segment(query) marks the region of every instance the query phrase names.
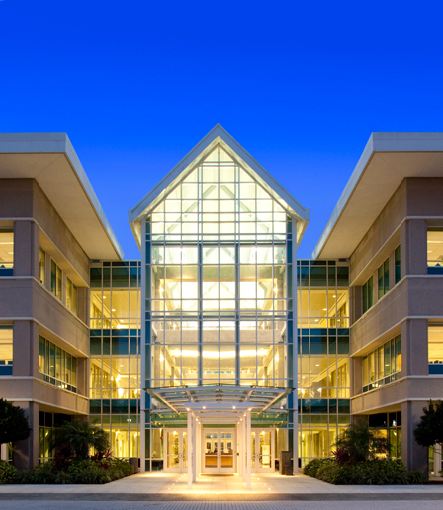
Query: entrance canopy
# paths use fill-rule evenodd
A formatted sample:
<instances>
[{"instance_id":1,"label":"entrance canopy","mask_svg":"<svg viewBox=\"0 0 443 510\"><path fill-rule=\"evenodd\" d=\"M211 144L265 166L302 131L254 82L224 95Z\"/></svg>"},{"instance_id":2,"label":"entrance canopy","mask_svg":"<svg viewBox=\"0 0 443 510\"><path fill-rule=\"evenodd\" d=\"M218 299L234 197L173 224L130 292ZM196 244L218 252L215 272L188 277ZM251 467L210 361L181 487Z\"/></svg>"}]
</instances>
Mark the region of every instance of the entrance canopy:
<instances>
[{"instance_id":1,"label":"entrance canopy","mask_svg":"<svg viewBox=\"0 0 443 510\"><path fill-rule=\"evenodd\" d=\"M252 387L229 385L218 385L214 386L206 385L204 386L182 387L176 387L153 389L147 389L148 393L177 413L186 413L190 411L203 423L222 423L238 421L247 410L256 413L264 412L282 398L289 394L293 390L282 388Z\"/></svg>"}]
</instances>

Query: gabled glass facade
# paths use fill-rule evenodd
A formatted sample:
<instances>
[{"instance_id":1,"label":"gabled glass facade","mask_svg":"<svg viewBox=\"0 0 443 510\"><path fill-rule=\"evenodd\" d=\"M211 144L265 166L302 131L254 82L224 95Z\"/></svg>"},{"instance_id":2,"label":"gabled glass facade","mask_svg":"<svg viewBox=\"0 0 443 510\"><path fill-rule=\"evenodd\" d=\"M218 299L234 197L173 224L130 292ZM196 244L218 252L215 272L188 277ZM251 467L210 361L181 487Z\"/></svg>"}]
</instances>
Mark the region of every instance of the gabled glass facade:
<instances>
[{"instance_id":1,"label":"gabled glass facade","mask_svg":"<svg viewBox=\"0 0 443 510\"><path fill-rule=\"evenodd\" d=\"M274 458L278 458L279 451L297 448L302 465L315 456L328 456L338 432L349 423L349 280L347 264L334 261L297 261L295 236L297 225L286 204L270 194L258 176L246 169L218 145L212 152L178 178L147 212L143 222L142 262L103 263L91 269L91 412L109 432L113 446L125 456L131 456L141 445L141 460L147 470L158 469L169 446L164 445L164 437L182 437L177 431L186 426L186 416L176 414L151 393L166 388L186 388L227 386L242 388L287 388L289 394L263 413L252 415L252 426L274 429ZM141 441L134 441L131 435L141 432ZM141 376L141 385L135 384L135 373ZM138 344L140 325L142 341Z\"/></svg>"},{"instance_id":2,"label":"gabled glass facade","mask_svg":"<svg viewBox=\"0 0 443 510\"><path fill-rule=\"evenodd\" d=\"M147 342L151 350L147 371L147 384L154 388L185 385L224 384L292 387L293 332L292 317L292 221L283 208L261 185L221 148L217 147L212 153L186 175L164 199L151 210L146 219L146 292L145 301Z\"/></svg>"}]
</instances>

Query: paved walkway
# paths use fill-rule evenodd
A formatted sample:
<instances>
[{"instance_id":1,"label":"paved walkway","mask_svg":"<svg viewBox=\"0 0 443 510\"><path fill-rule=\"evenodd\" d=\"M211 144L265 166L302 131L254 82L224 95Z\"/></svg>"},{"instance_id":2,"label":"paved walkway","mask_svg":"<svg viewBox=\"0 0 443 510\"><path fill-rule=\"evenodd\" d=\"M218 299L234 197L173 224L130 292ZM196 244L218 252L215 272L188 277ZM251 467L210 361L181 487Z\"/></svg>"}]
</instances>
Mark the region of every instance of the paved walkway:
<instances>
[{"instance_id":1,"label":"paved walkway","mask_svg":"<svg viewBox=\"0 0 443 510\"><path fill-rule=\"evenodd\" d=\"M63 510L357 510L374 510L374 502L347 502L343 501L335 502L320 502L314 501L306 502L294 501L262 502L258 501L252 502L186 502L182 501L160 502L114 502L110 501L102 502L77 502L63 502ZM389 501L389 510L435 510L443 510L443 501L427 501ZM60 502L46 501L32 501L32 510L60 510ZM1 501L1 510L22 510L30 505L21 501Z\"/></svg>"},{"instance_id":2,"label":"paved walkway","mask_svg":"<svg viewBox=\"0 0 443 510\"><path fill-rule=\"evenodd\" d=\"M428 485L406 486L402 485L380 486L335 486L300 474L290 477L284 477L277 474L253 475L252 480L252 488L249 492L239 476L200 476L190 492L187 487L187 474L146 473L134 475L105 485L0 485L0 508L4 508L3 503L7 500L11 501L19 499L57 501L149 501L154 502L179 501L265 501L287 500L296 501L362 501L385 500L393 501L422 500L443 501L443 485Z\"/></svg>"}]
</instances>

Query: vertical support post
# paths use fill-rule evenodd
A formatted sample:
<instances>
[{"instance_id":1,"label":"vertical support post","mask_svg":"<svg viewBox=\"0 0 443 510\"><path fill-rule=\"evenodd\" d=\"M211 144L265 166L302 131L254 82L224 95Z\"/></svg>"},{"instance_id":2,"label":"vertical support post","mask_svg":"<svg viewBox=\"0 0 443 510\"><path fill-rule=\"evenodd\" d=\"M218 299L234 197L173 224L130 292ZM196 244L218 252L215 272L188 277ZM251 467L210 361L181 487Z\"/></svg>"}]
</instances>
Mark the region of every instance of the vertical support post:
<instances>
[{"instance_id":1,"label":"vertical support post","mask_svg":"<svg viewBox=\"0 0 443 510\"><path fill-rule=\"evenodd\" d=\"M197 428L197 424L196 417L194 414L192 419L193 421L192 426L193 424L193 442L192 453L193 451L192 460L192 466L193 472L192 481L195 482L197 481Z\"/></svg>"},{"instance_id":2,"label":"vertical support post","mask_svg":"<svg viewBox=\"0 0 443 510\"><path fill-rule=\"evenodd\" d=\"M251 413L249 408L246 413L246 435L247 457L246 461L247 465L247 473L246 486L247 490L251 490L251 454L252 456L251 447Z\"/></svg>"},{"instance_id":3,"label":"vertical support post","mask_svg":"<svg viewBox=\"0 0 443 510\"><path fill-rule=\"evenodd\" d=\"M298 431L299 427L298 404L298 328L297 303L298 292L297 269L297 220L293 219L292 222L292 286L293 294L292 298L293 302L293 308L292 312L293 318L293 373L293 407L294 405L293 414L293 472L298 473L298 461L299 457L298 444Z\"/></svg>"},{"instance_id":4,"label":"vertical support post","mask_svg":"<svg viewBox=\"0 0 443 510\"><path fill-rule=\"evenodd\" d=\"M240 421L238 421L236 426L237 436L237 471L240 478L242 475L242 461L241 463L242 456L241 441L242 439L241 434Z\"/></svg>"},{"instance_id":5,"label":"vertical support post","mask_svg":"<svg viewBox=\"0 0 443 510\"><path fill-rule=\"evenodd\" d=\"M198 475L202 472L202 468L201 464L203 452L202 443L202 426L200 421L198 421L197 424L197 453L196 451L197 459L197 475Z\"/></svg>"},{"instance_id":6,"label":"vertical support post","mask_svg":"<svg viewBox=\"0 0 443 510\"><path fill-rule=\"evenodd\" d=\"M192 448L193 444L192 423L192 412L188 410L187 417L187 463L188 485L188 489L192 491L193 471L192 467L193 465L193 455Z\"/></svg>"},{"instance_id":7,"label":"vertical support post","mask_svg":"<svg viewBox=\"0 0 443 510\"><path fill-rule=\"evenodd\" d=\"M247 456L246 449L246 418L242 416L242 420L240 423L241 431L242 453L241 461L242 469L242 481L246 482L246 454Z\"/></svg>"},{"instance_id":8,"label":"vertical support post","mask_svg":"<svg viewBox=\"0 0 443 510\"><path fill-rule=\"evenodd\" d=\"M146 421L145 416L146 411L145 407L146 399L146 386L145 382L146 378L146 324L145 320L146 298L146 291L145 287L146 283L146 240L146 220L144 217L141 222L141 245L140 249L141 253L141 267L140 296L141 307L140 314L141 319L140 340L140 403L139 429L140 447L140 473L145 473L145 446L145 425Z\"/></svg>"}]
</instances>

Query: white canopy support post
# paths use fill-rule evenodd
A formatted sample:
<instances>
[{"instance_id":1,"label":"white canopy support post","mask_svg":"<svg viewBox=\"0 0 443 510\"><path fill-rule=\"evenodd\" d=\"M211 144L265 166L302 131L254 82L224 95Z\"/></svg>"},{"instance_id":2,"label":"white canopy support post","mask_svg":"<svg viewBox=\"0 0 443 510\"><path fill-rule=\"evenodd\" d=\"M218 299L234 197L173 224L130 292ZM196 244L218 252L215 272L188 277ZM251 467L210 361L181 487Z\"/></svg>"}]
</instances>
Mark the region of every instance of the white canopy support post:
<instances>
[{"instance_id":1,"label":"white canopy support post","mask_svg":"<svg viewBox=\"0 0 443 510\"><path fill-rule=\"evenodd\" d=\"M189 410L187 414L187 462L188 484L188 490L192 490L193 472L192 466L193 464L193 455L192 448L193 444L192 423L192 412Z\"/></svg>"},{"instance_id":2,"label":"white canopy support post","mask_svg":"<svg viewBox=\"0 0 443 510\"><path fill-rule=\"evenodd\" d=\"M246 412L246 435L247 457L247 470L246 489L249 490L251 489L251 458L252 454L251 449L251 411L248 409Z\"/></svg>"},{"instance_id":3,"label":"white canopy support post","mask_svg":"<svg viewBox=\"0 0 443 510\"><path fill-rule=\"evenodd\" d=\"M239 477L243 476L242 475L242 442L240 422L239 420L236 426L237 430L237 446L238 444L237 453L238 453L237 458L237 468Z\"/></svg>"},{"instance_id":4,"label":"white canopy support post","mask_svg":"<svg viewBox=\"0 0 443 510\"><path fill-rule=\"evenodd\" d=\"M197 424L197 431L196 429L197 437L197 452L199 452L198 456L197 457L197 476L199 476L202 471L202 466L201 466L203 450L202 445L202 426L200 421L198 421Z\"/></svg>"},{"instance_id":5,"label":"white canopy support post","mask_svg":"<svg viewBox=\"0 0 443 510\"><path fill-rule=\"evenodd\" d=\"M197 481L197 428L197 424L196 417L194 414L192 417L193 439L193 444L192 453L193 451L192 460L192 468L193 472L192 481L195 482Z\"/></svg>"}]
</instances>

